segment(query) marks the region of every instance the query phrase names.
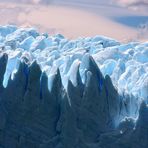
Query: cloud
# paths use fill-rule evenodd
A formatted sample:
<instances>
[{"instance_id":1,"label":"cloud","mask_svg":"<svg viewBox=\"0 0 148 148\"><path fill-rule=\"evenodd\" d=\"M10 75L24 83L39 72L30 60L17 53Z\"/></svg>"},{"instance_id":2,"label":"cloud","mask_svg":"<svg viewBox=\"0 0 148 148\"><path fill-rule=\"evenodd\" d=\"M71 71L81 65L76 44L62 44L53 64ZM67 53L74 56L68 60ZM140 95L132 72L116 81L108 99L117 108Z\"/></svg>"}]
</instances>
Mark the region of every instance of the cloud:
<instances>
[{"instance_id":1,"label":"cloud","mask_svg":"<svg viewBox=\"0 0 148 148\"><path fill-rule=\"evenodd\" d=\"M113 1L122 6L130 7L133 6L142 6L143 4L143 6L147 5L148 7L148 0L115 0Z\"/></svg>"},{"instance_id":2,"label":"cloud","mask_svg":"<svg viewBox=\"0 0 148 148\"><path fill-rule=\"evenodd\" d=\"M119 6L128 8L136 11L140 11L146 13L148 9L148 0L111 0L112 4L114 5L118 5Z\"/></svg>"},{"instance_id":3,"label":"cloud","mask_svg":"<svg viewBox=\"0 0 148 148\"><path fill-rule=\"evenodd\" d=\"M32 4L49 4L53 1L51 0L5 0L5 2L10 2L15 3L19 3ZM0 2L4 2L3 0L0 0Z\"/></svg>"},{"instance_id":4,"label":"cloud","mask_svg":"<svg viewBox=\"0 0 148 148\"><path fill-rule=\"evenodd\" d=\"M49 4L54 0L33 0L31 1L35 4Z\"/></svg>"},{"instance_id":5,"label":"cloud","mask_svg":"<svg viewBox=\"0 0 148 148\"><path fill-rule=\"evenodd\" d=\"M34 0L4 0L6 1L0 0L0 2L5 2L18 3L34 3Z\"/></svg>"}]
</instances>

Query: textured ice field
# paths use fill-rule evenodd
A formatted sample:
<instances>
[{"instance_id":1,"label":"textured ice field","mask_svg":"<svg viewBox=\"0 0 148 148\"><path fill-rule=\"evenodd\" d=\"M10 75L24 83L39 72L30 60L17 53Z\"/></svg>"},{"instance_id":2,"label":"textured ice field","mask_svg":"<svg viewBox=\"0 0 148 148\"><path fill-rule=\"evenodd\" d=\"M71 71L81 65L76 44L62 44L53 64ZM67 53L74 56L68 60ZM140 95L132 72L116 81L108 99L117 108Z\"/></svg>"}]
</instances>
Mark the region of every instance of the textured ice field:
<instances>
[{"instance_id":1,"label":"textured ice field","mask_svg":"<svg viewBox=\"0 0 148 148\"><path fill-rule=\"evenodd\" d=\"M62 76L62 81L65 88L67 88L68 79L70 79L75 86L75 78L72 76L76 74L76 69L80 66L80 73L83 83L85 83L85 69L81 66L81 62L84 58L84 55L90 54L94 59L104 76L108 74L111 78L115 87L117 88L120 93L125 93L132 94L137 97L145 99L148 99L148 42L140 43L133 42L126 44L122 44L117 41L116 40L101 36L90 37L86 38L79 38L75 40L69 40L65 38L60 34L53 36L49 36L46 34L39 34L35 29L31 28L26 29L20 28L20 29L13 26L0 26L0 41L1 51L8 53L9 57L3 84L6 88L10 75L16 72L19 66L20 61L24 56L27 60L31 64L35 59L41 67L41 69L47 73L49 81L48 85L50 90L50 82L55 71L58 67Z\"/></svg>"},{"instance_id":2,"label":"textured ice field","mask_svg":"<svg viewBox=\"0 0 148 148\"><path fill-rule=\"evenodd\" d=\"M60 34L52 36L38 33L34 28L18 28L14 26L1 26L0 29L0 148L91 148L148 148L148 107L147 103L148 99L148 43L139 43L132 42L127 44L123 44L113 39L101 36L90 37L86 38L79 38L75 40L69 40L65 38Z\"/></svg>"}]
</instances>

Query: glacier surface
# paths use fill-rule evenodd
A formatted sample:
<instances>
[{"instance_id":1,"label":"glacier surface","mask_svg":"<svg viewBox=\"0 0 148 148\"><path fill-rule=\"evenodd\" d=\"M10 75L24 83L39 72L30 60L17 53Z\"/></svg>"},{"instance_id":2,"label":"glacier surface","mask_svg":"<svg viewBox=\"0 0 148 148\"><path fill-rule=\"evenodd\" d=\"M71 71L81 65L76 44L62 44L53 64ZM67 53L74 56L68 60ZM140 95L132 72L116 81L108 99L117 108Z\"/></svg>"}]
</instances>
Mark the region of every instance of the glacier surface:
<instances>
[{"instance_id":1,"label":"glacier surface","mask_svg":"<svg viewBox=\"0 0 148 148\"><path fill-rule=\"evenodd\" d=\"M19 28L10 25L6 26L0 26L0 116L0 148L91 148L148 148L148 55L148 42L141 43L137 42L132 42L123 44L113 39L103 36L99 36L84 38L80 38L73 40L66 39L63 35L59 34L51 36L45 33L41 34L34 28Z\"/></svg>"}]
</instances>

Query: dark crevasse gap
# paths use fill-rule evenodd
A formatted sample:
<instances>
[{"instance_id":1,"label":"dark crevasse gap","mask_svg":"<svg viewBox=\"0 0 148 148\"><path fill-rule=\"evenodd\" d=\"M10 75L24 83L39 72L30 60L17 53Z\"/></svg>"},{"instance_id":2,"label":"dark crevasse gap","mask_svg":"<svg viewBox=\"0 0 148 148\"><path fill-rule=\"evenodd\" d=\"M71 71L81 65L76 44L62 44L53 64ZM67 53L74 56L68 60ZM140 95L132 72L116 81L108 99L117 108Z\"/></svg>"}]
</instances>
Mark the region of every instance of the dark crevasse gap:
<instances>
[{"instance_id":1,"label":"dark crevasse gap","mask_svg":"<svg viewBox=\"0 0 148 148\"><path fill-rule=\"evenodd\" d=\"M23 64L23 68L24 66L23 71L26 78L26 81L24 89L26 93L28 83L29 71L28 65L24 63Z\"/></svg>"},{"instance_id":2,"label":"dark crevasse gap","mask_svg":"<svg viewBox=\"0 0 148 148\"><path fill-rule=\"evenodd\" d=\"M43 93L42 95L43 91L44 87L43 89L44 84L43 77L44 73L42 73L40 79L40 99L43 99Z\"/></svg>"},{"instance_id":3,"label":"dark crevasse gap","mask_svg":"<svg viewBox=\"0 0 148 148\"><path fill-rule=\"evenodd\" d=\"M99 84L98 85L100 93L103 87L103 82L102 77L101 79L99 73L97 76L97 80Z\"/></svg>"},{"instance_id":4,"label":"dark crevasse gap","mask_svg":"<svg viewBox=\"0 0 148 148\"><path fill-rule=\"evenodd\" d=\"M0 92L1 92L3 88L3 84L4 74L6 70L6 66L7 64L8 58L7 54L2 54L0 57Z\"/></svg>"},{"instance_id":5,"label":"dark crevasse gap","mask_svg":"<svg viewBox=\"0 0 148 148\"><path fill-rule=\"evenodd\" d=\"M62 84L60 71L58 68L54 76L51 91L48 90L48 76L42 72L36 61L29 65L25 64L24 62L20 62L19 68L13 80L9 79L7 88L3 88L2 84L7 62L7 55L5 54L0 57L0 64L1 68L0 73L0 147L3 148L77 148L148 148L148 108L145 102L141 103L140 109L136 108L136 104L133 96L124 95L120 95L113 85L111 79L108 75L104 78L97 65L91 56L87 54L83 57L81 64L75 74L76 76L77 85L75 86L69 79L67 89L66 91ZM86 69L86 79L83 85L79 71L80 66ZM137 120L132 117L133 113L137 110Z\"/></svg>"}]
</instances>

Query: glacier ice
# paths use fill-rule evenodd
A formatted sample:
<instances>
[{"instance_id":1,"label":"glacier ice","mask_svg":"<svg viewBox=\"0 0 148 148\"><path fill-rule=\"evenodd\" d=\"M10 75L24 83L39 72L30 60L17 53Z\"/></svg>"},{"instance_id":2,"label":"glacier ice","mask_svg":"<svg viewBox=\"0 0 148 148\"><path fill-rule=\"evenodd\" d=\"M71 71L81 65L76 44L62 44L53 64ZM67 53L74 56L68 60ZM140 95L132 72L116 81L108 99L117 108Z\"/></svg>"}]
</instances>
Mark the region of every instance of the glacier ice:
<instances>
[{"instance_id":1,"label":"glacier ice","mask_svg":"<svg viewBox=\"0 0 148 148\"><path fill-rule=\"evenodd\" d=\"M40 34L33 28L19 28L9 25L7 26L0 26L0 114L0 147L5 148L33 148L31 147L40 148L123 148L133 147L136 148L147 148L148 146L148 65L148 43L133 42L126 44L121 43L113 39L102 36L98 36L85 38L80 38L73 40L66 39L63 35L59 34L51 36L47 34Z\"/></svg>"}]
</instances>

